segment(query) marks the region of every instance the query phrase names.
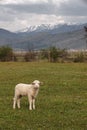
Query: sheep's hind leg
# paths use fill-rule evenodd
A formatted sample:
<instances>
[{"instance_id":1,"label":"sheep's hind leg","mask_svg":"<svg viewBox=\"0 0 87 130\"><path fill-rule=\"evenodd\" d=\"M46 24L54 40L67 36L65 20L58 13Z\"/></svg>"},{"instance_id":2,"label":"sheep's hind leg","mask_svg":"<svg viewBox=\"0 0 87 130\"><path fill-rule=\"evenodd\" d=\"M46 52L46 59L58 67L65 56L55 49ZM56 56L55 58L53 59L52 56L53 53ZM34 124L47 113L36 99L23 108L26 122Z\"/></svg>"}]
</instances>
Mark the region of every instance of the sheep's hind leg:
<instances>
[{"instance_id":1,"label":"sheep's hind leg","mask_svg":"<svg viewBox=\"0 0 87 130\"><path fill-rule=\"evenodd\" d=\"M20 98L18 98L17 101L17 106L20 110Z\"/></svg>"},{"instance_id":2,"label":"sheep's hind leg","mask_svg":"<svg viewBox=\"0 0 87 130\"><path fill-rule=\"evenodd\" d=\"M22 95L19 95L17 99L17 106L20 110L20 102Z\"/></svg>"}]
</instances>

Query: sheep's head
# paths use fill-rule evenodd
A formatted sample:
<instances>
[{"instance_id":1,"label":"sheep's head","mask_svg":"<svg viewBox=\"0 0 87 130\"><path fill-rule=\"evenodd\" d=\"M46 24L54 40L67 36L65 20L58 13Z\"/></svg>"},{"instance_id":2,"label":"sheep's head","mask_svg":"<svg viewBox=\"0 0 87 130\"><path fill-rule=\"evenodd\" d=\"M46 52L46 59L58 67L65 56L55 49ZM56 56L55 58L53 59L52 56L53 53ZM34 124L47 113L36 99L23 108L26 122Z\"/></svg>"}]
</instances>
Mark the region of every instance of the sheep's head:
<instances>
[{"instance_id":1,"label":"sheep's head","mask_svg":"<svg viewBox=\"0 0 87 130\"><path fill-rule=\"evenodd\" d=\"M32 83L33 86L34 84L37 89L38 87L39 89L40 85L44 84L38 80L34 80Z\"/></svg>"}]
</instances>

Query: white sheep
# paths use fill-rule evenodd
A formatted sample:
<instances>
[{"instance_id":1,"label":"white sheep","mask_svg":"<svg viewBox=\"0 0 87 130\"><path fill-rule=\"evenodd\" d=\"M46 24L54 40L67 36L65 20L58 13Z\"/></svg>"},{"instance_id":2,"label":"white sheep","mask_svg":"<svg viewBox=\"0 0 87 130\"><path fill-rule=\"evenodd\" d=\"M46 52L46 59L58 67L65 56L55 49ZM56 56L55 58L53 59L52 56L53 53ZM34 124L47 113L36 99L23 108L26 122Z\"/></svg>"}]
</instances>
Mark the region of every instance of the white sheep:
<instances>
[{"instance_id":1,"label":"white sheep","mask_svg":"<svg viewBox=\"0 0 87 130\"><path fill-rule=\"evenodd\" d=\"M20 83L15 86L15 94L13 100L13 109L17 108L16 107L16 103L17 103L17 107L20 108L20 100L22 96L28 96L29 106L29 108L30 110L35 109L35 99L38 93L41 82L37 80L34 81L30 84L26 84Z\"/></svg>"}]
</instances>

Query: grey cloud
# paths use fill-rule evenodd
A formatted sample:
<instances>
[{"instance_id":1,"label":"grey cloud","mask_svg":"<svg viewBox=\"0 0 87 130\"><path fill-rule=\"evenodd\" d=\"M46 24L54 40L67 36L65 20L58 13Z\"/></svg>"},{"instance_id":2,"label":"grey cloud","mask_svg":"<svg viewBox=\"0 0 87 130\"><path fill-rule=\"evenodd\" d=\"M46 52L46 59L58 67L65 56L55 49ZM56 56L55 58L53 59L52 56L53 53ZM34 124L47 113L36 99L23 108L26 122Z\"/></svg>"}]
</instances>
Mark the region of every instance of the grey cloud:
<instances>
[{"instance_id":1,"label":"grey cloud","mask_svg":"<svg viewBox=\"0 0 87 130\"><path fill-rule=\"evenodd\" d=\"M11 13L28 13L43 14L47 14L52 15L50 14L59 15L66 16L64 15L68 16L66 15L71 16L69 15L75 16L73 15L78 16L85 16L87 15L86 11L87 13L87 7L84 3L83 6L81 2L83 0L74 0L72 1L66 2L68 3L61 2L60 6L59 6L52 4L52 1L50 1L47 3L31 4L12 4L4 5L0 5L0 9L1 7L7 9L7 11L11 10ZM84 0L85 1L87 0Z\"/></svg>"},{"instance_id":2,"label":"grey cloud","mask_svg":"<svg viewBox=\"0 0 87 130\"><path fill-rule=\"evenodd\" d=\"M0 21L4 21L8 22L9 21L13 21L15 19L14 14L16 17L16 13L15 15L14 13L11 9L7 8L0 7Z\"/></svg>"},{"instance_id":3,"label":"grey cloud","mask_svg":"<svg viewBox=\"0 0 87 130\"><path fill-rule=\"evenodd\" d=\"M55 9L56 7L54 5L50 4L28 4L30 5L26 4L18 4L20 5L13 4L10 4L6 5L1 5L0 8L2 7L8 9L6 10L10 9L12 12L16 12L17 14L17 12L24 13L29 13L42 14L54 14L55 13Z\"/></svg>"},{"instance_id":4,"label":"grey cloud","mask_svg":"<svg viewBox=\"0 0 87 130\"><path fill-rule=\"evenodd\" d=\"M29 4L6 4L0 5L0 21L3 22L8 22L13 23L15 21L16 24L16 20L22 21L20 20L26 20L30 22L30 21L29 17L32 16L30 17L34 16L37 17L37 15L41 15L43 18L43 14L48 15L52 15L61 16L63 20L63 21L68 22L84 22L82 21L86 22L87 20L87 5L85 4L86 0L70 0L67 2L61 2L61 3L58 7L58 5L53 3L53 0L48 0L48 3L38 3L34 4L36 3L31 4L27 3ZM48 18L48 20L50 24L50 20Z\"/></svg>"}]
</instances>

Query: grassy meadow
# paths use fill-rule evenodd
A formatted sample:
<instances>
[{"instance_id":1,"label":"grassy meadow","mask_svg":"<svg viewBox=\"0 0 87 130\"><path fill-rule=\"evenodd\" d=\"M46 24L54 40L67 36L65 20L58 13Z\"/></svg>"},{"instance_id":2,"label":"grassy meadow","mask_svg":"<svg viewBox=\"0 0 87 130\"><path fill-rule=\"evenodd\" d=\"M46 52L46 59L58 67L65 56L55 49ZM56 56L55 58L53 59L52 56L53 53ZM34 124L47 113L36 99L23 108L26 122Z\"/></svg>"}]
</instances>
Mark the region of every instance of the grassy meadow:
<instances>
[{"instance_id":1,"label":"grassy meadow","mask_svg":"<svg viewBox=\"0 0 87 130\"><path fill-rule=\"evenodd\" d=\"M0 62L0 130L87 130L87 64L85 63L45 63L37 62L33 63L23 62L6 62L4 63ZM17 109L13 110L12 107L14 91L14 88L16 84L21 82L26 83L31 83L34 79L38 79L44 83L44 84L40 89L36 102L36 110L30 111L28 109L28 104L27 97L22 98L21 105L21 109Z\"/></svg>"}]
</instances>

